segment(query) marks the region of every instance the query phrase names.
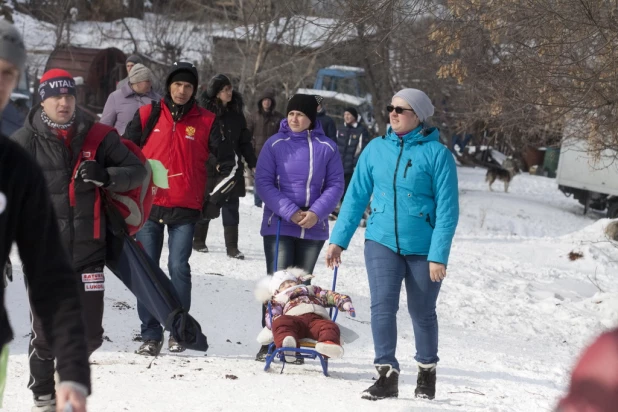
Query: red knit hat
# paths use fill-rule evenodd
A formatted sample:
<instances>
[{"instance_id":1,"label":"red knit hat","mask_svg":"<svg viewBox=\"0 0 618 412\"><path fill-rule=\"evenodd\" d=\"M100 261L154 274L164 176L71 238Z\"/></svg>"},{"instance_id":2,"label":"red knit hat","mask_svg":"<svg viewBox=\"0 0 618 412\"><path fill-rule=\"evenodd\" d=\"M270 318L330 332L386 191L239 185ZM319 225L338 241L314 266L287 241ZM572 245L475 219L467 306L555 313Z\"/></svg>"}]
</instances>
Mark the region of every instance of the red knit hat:
<instances>
[{"instance_id":1,"label":"red knit hat","mask_svg":"<svg viewBox=\"0 0 618 412\"><path fill-rule=\"evenodd\" d=\"M63 95L71 95L76 96L76 89L75 80L68 71L61 69L51 69L45 72L41 78L38 90L42 101L49 97Z\"/></svg>"}]
</instances>

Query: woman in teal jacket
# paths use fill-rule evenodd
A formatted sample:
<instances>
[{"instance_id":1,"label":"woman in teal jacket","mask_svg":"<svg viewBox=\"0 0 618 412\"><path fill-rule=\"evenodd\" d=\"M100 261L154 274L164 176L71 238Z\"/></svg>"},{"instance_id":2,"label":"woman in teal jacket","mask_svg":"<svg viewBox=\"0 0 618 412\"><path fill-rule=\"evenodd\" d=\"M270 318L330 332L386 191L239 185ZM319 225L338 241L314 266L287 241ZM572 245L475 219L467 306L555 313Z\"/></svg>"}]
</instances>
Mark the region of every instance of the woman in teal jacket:
<instances>
[{"instance_id":1,"label":"woman in teal jacket","mask_svg":"<svg viewBox=\"0 0 618 412\"><path fill-rule=\"evenodd\" d=\"M387 109L390 114L390 125L385 136L372 140L360 157L331 236L326 262L331 268L340 264L342 250L347 248L368 203L371 198L371 214L365 233L365 260L371 296L371 322L375 353L374 363L379 375L378 380L362 394L364 398L373 400L398 396L399 364L395 356L397 340L396 314L398 310L401 285L405 279L408 308L412 320L415 338L418 369L416 396L431 399L435 398L436 366L438 359L438 326L436 312L436 302L442 281L445 277L449 254L459 215L457 171L452 154L439 141L439 130L425 126L425 120L433 114L434 107L425 93L416 89L403 89L395 95Z\"/></svg>"}]
</instances>

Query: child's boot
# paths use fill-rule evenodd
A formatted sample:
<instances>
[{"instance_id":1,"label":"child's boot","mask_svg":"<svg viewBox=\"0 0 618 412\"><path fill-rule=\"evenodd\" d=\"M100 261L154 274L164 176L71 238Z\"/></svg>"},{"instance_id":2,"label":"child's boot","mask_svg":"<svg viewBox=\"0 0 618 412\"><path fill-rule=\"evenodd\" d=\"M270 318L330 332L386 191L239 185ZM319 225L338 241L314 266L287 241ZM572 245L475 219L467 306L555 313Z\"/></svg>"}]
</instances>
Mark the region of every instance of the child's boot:
<instances>
[{"instance_id":1,"label":"child's boot","mask_svg":"<svg viewBox=\"0 0 618 412\"><path fill-rule=\"evenodd\" d=\"M415 397L427 399L435 399L436 373L436 364L423 364L419 363L418 365L417 386L415 390Z\"/></svg>"},{"instance_id":2,"label":"child's boot","mask_svg":"<svg viewBox=\"0 0 618 412\"><path fill-rule=\"evenodd\" d=\"M376 365L376 369L379 375L378 380L371 386L362 393L362 398L369 400L377 400L387 398L394 398L398 397L398 383L399 371L388 364L384 365Z\"/></svg>"},{"instance_id":3,"label":"child's boot","mask_svg":"<svg viewBox=\"0 0 618 412\"><path fill-rule=\"evenodd\" d=\"M315 347L315 350L319 353L332 359L337 359L342 357L344 353L344 350L342 346L331 341L326 341L322 342L318 342Z\"/></svg>"},{"instance_id":4,"label":"child's boot","mask_svg":"<svg viewBox=\"0 0 618 412\"><path fill-rule=\"evenodd\" d=\"M296 339L292 336L288 336L284 338L282 343L282 347L288 347L297 348L297 343ZM296 352L294 351L286 351L284 352L283 352L285 357L285 361L289 363L292 363L296 361Z\"/></svg>"}]
</instances>

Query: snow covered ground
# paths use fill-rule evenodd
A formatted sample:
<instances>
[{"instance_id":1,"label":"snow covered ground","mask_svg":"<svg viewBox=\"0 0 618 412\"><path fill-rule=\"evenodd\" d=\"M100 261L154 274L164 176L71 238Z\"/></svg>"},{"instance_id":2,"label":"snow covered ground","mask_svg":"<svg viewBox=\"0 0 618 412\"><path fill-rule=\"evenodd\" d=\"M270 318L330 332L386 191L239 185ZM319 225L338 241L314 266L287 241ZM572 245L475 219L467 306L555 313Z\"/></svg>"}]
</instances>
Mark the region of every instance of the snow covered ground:
<instances>
[{"instance_id":1,"label":"snow covered ground","mask_svg":"<svg viewBox=\"0 0 618 412\"><path fill-rule=\"evenodd\" d=\"M149 368L150 359L133 354L139 343L132 340L140 328L133 298L113 275L108 275L104 325L107 341L92 357L93 393L89 400L89 411L221 411L316 410L402 411L550 411L566 388L569 371L581 349L598 333L618 323L618 244L607 241L602 229L609 221L593 215L584 217L579 203L560 194L553 179L526 175L516 176L508 193L487 191L483 169L460 168L461 216L449 268L438 303L440 327L440 357L437 398L433 401L414 400L415 374L413 333L403 294L399 319L400 399L372 402L360 399L360 392L371 385L374 374L367 279L363 264L363 230L358 231L348 251L344 252L338 289L352 295L357 312L356 320L341 314L340 323L356 331L361 337L347 346L344 359L331 362L331 378L323 377L318 361L309 361L303 366L287 366L281 375L277 365L267 374L253 358L259 347L255 338L260 329L260 308L253 298L253 283L264 274L265 266L259 229L261 210L252 206L252 196L241 200L241 248L247 256L245 262L226 258L220 221L211 224L208 244L211 254L193 254L191 261L194 282L192 314L200 321L211 344L207 356L194 352L171 355L164 348L163 355ZM32 395L26 388L28 373L26 354L29 328L27 302L18 264L14 266L17 278L7 291L9 314L17 336L11 347L5 407L8 412L29 410ZM315 284L331 286L332 273L324 267L322 255L316 270ZM572 250L584 256L572 262L567 256ZM216 271L224 276L208 275Z\"/></svg>"}]
</instances>

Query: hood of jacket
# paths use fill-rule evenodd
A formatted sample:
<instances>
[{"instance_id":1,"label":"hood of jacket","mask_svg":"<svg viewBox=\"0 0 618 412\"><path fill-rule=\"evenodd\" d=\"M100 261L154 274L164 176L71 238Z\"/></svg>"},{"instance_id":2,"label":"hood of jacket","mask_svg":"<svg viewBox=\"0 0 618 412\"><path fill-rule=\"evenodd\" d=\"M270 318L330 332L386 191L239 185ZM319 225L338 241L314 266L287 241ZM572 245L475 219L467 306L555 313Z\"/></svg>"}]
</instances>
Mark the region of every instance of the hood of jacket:
<instances>
[{"instance_id":1,"label":"hood of jacket","mask_svg":"<svg viewBox=\"0 0 618 412\"><path fill-rule=\"evenodd\" d=\"M232 94L232 100L225 106L222 105L220 101L216 96L212 98L208 96L206 92L202 93L200 101L200 105L204 108L214 113L219 116L225 112L230 111L238 113L243 113L244 107L244 102L241 94L235 90L234 90Z\"/></svg>"},{"instance_id":2,"label":"hood of jacket","mask_svg":"<svg viewBox=\"0 0 618 412\"><path fill-rule=\"evenodd\" d=\"M264 111L262 107L262 101L266 98L270 99L272 103L270 113L274 112L276 108L276 103L275 94L272 90L267 90L260 94L258 97L257 105L259 113L263 113Z\"/></svg>"}]
</instances>

